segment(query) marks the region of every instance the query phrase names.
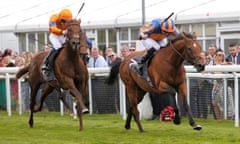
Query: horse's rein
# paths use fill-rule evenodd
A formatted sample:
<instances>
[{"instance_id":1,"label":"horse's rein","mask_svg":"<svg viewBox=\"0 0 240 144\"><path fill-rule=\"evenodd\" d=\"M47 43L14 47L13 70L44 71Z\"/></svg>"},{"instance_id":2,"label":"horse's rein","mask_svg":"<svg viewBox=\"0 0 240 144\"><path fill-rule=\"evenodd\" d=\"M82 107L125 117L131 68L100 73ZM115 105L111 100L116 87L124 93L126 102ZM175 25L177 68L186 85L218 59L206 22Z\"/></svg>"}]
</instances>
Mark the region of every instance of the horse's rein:
<instances>
[{"instance_id":1,"label":"horse's rein","mask_svg":"<svg viewBox=\"0 0 240 144\"><path fill-rule=\"evenodd\" d=\"M170 40L170 45L173 50L182 58L184 59L183 55L175 48L173 46L172 42ZM190 58L194 60L195 57L193 56ZM191 62L189 63L194 64L196 62ZM187 50L187 52L188 52L188 51Z\"/></svg>"},{"instance_id":2,"label":"horse's rein","mask_svg":"<svg viewBox=\"0 0 240 144\"><path fill-rule=\"evenodd\" d=\"M173 50L182 58L184 59L183 55L175 48L174 47L171 41L170 40L170 45Z\"/></svg>"}]
</instances>

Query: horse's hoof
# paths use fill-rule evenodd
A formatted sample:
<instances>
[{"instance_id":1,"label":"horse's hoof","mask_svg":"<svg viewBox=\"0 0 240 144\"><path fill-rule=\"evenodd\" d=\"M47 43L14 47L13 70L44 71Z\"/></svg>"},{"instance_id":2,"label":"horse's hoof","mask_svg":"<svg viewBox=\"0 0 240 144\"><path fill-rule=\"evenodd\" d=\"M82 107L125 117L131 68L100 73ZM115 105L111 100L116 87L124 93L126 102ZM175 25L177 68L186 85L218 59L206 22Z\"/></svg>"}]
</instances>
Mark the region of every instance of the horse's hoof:
<instances>
[{"instance_id":1,"label":"horse's hoof","mask_svg":"<svg viewBox=\"0 0 240 144\"><path fill-rule=\"evenodd\" d=\"M181 124L181 122L180 118L176 118L176 116L173 121L173 123L177 125Z\"/></svg>"},{"instance_id":2,"label":"horse's hoof","mask_svg":"<svg viewBox=\"0 0 240 144\"><path fill-rule=\"evenodd\" d=\"M34 109L33 112L36 112L41 111L40 105L36 105L35 107L34 105Z\"/></svg>"},{"instance_id":3,"label":"horse's hoof","mask_svg":"<svg viewBox=\"0 0 240 144\"><path fill-rule=\"evenodd\" d=\"M130 126L125 125L125 129L129 130L130 128Z\"/></svg>"},{"instance_id":4,"label":"horse's hoof","mask_svg":"<svg viewBox=\"0 0 240 144\"><path fill-rule=\"evenodd\" d=\"M89 110L86 108L82 110L83 115L84 114L89 113Z\"/></svg>"},{"instance_id":5,"label":"horse's hoof","mask_svg":"<svg viewBox=\"0 0 240 144\"><path fill-rule=\"evenodd\" d=\"M199 125L197 124L192 128L195 130L201 130L203 128Z\"/></svg>"}]
</instances>

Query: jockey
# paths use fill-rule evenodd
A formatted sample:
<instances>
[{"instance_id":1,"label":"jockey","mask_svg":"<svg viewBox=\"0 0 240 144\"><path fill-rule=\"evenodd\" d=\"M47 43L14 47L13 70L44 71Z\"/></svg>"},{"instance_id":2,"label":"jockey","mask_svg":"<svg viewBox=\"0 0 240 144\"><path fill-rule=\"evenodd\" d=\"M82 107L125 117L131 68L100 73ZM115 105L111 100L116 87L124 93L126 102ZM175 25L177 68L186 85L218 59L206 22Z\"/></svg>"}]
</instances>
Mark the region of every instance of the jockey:
<instances>
[{"instance_id":1,"label":"jockey","mask_svg":"<svg viewBox=\"0 0 240 144\"><path fill-rule=\"evenodd\" d=\"M143 27L140 28L140 33L139 31L138 38L140 39L147 50L147 53L141 58L140 62L133 64L131 64L131 69L141 74L141 70L143 65L153 54L153 53L161 48L166 46L168 42L167 37L173 36L175 37L179 35L179 31L178 30L175 26L174 21L171 19L155 19L150 22L146 23Z\"/></svg>"},{"instance_id":2,"label":"jockey","mask_svg":"<svg viewBox=\"0 0 240 144\"><path fill-rule=\"evenodd\" d=\"M49 77L51 69L53 68L54 58L57 54L59 49L62 48L63 43L65 42L65 38L64 36L67 32L67 28L66 21L71 20L72 18L72 12L68 9L64 9L58 14L54 14L50 17L49 24L49 30L50 32L49 39L52 44L52 48L47 57L46 57L42 68L44 76Z\"/></svg>"}]
</instances>

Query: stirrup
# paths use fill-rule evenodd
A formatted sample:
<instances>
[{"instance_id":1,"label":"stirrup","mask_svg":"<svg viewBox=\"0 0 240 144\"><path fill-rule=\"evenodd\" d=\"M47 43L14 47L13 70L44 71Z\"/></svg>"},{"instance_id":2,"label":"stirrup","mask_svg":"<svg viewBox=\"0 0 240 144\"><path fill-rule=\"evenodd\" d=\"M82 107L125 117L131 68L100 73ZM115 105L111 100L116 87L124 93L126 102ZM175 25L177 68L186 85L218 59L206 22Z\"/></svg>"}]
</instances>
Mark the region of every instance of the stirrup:
<instances>
[{"instance_id":1,"label":"stirrup","mask_svg":"<svg viewBox=\"0 0 240 144\"><path fill-rule=\"evenodd\" d=\"M50 70L49 66L46 64L45 64L40 68L43 70Z\"/></svg>"}]
</instances>

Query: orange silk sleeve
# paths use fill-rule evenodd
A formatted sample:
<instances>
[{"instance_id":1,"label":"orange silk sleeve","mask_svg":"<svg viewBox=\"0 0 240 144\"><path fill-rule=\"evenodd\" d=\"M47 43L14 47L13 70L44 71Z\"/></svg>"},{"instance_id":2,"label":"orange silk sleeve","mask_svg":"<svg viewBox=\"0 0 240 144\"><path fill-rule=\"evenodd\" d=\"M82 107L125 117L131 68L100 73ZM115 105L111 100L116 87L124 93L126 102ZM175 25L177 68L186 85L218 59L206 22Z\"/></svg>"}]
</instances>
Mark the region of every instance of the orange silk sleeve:
<instances>
[{"instance_id":1,"label":"orange silk sleeve","mask_svg":"<svg viewBox=\"0 0 240 144\"><path fill-rule=\"evenodd\" d=\"M62 29L58 28L57 23L58 18L58 14L55 14L51 16L49 22L49 30L52 34L53 33L57 35L64 35L62 33Z\"/></svg>"}]
</instances>

